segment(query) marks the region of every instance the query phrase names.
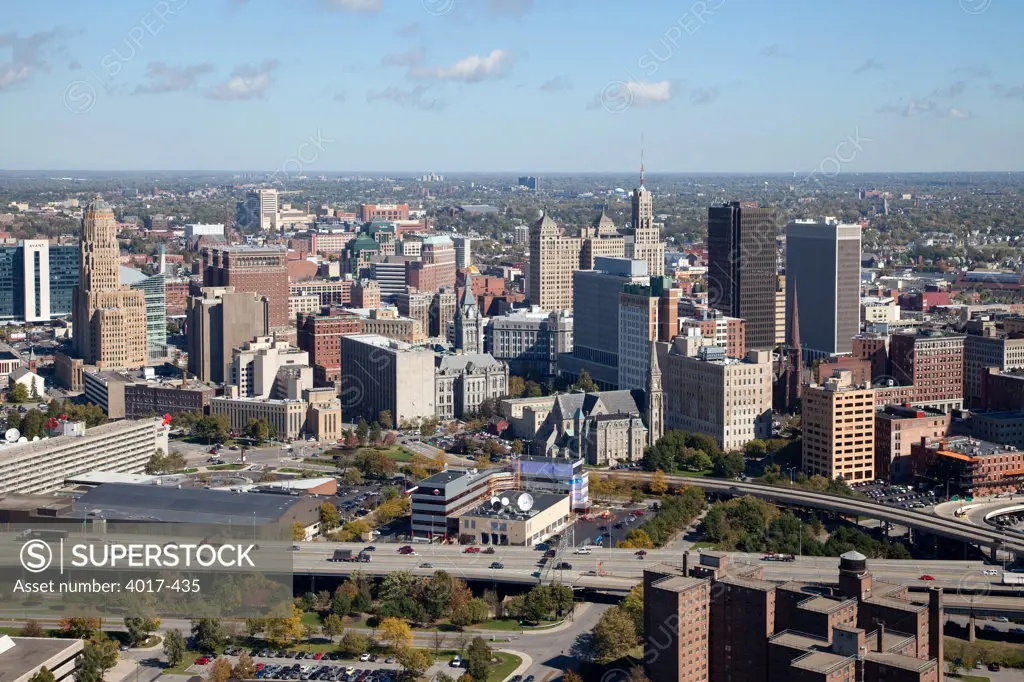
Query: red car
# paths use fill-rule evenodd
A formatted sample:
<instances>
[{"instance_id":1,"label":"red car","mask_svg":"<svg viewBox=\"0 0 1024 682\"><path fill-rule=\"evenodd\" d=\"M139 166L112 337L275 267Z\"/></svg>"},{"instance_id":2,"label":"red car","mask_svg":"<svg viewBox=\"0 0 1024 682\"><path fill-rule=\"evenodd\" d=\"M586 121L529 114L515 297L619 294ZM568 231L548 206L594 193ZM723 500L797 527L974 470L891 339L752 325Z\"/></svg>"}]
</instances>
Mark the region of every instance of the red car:
<instances>
[{"instance_id":1,"label":"red car","mask_svg":"<svg viewBox=\"0 0 1024 682\"><path fill-rule=\"evenodd\" d=\"M920 576L920 580L925 581L934 581L935 579L933 576L926 574Z\"/></svg>"},{"instance_id":2,"label":"red car","mask_svg":"<svg viewBox=\"0 0 1024 682\"><path fill-rule=\"evenodd\" d=\"M465 547L464 553L480 553L481 549L475 546Z\"/></svg>"},{"instance_id":3,"label":"red car","mask_svg":"<svg viewBox=\"0 0 1024 682\"><path fill-rule=\"evenodd\" d=\"M257 671L262 670L265 666L265 664L263 663L257 663L256 665L256 669Z\"/></svg>"},{"instance_id":4,"label":"red car","mask_svg":"<svg viewBox=\"0 0 1024 682\"><path fill-rule=\"evenodd\" d=\"M200 657L195 660L195 664L198 665L205 665L209 663L209 659L206 657Z\"/></svg>"},{"instance_id":5,"label":"red car","mask_svg":"<svg viewBox=\"0 0 1024 682\"><path fill-rule=\"evenodd\" d=\"M314 654L314 660L319 660L323 657L323 653L319 652L318 652Z\"/></svg>"},{"instance_id":6,"label":"red car","mask_svg":"<svg viewBox=\"0 0 1024 682\"><path fill-rule=\"evenodd\" d=\"M644 516L646 511L642 510L637 510L632 512L633 515L638 516Z\"/></svg>"}]
</instances>

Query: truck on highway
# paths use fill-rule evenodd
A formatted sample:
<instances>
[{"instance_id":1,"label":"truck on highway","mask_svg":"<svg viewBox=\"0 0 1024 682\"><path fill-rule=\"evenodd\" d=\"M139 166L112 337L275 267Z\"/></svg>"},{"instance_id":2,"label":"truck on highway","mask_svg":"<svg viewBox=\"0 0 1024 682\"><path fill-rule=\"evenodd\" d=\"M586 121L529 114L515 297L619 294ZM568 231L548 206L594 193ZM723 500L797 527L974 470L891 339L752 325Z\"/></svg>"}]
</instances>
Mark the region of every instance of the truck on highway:
<instances>
[{"instance_id":1,"label":"truck on highway","mask_svg":"<svg viewBox=\"0 0 1024 682\"><path fill-rule=\"evenodd\" d=\"M369 554L365 552L346 549L336 549L330 560L337 562L359 562L366 563L370 562L371 558Z\"/></svg>"},{"instance_id":2,"label":"truck on highway","mask_svg":"<svg viewBox=\"0 0 1024 682\"><path fill-rule=\"evenodd\" d=\"M1024 574L1004 572L1002 576L1002 585L1015 585L1024 586Z\"/></svg>"},{"instance_id":3,"label":"truck on highway","mask_svg":"<svg viewBox=\"0 0 1024 682\"><path fill-rule=\"evenodd\" d=\"M790 562L795 561L795 556L791 554L786 554L770 552L761 557L763 561L775 561Z\"/></svg>"}]
</instances>

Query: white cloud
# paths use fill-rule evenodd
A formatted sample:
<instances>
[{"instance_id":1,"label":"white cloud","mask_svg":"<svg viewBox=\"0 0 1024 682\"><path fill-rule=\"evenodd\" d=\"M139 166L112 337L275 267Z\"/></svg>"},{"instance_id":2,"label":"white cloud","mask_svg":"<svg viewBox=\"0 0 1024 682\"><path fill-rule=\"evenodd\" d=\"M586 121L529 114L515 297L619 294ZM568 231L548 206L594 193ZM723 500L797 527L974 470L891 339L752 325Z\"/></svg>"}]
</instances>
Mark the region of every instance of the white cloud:
<instances>
[{"instance_id":1,"label":"white cloud","mask_svg":"<svg viewBox=\"0 0 1024 682\"><path fill-rule=\"evenodd\" d=\"M272 82L271 73L279 64L274 60L268 60L256 67L246 65L236 68L231 74L228 80L213 87L207 92L207 96L213 99L226 100L244 100L261 98Z\"/></svg>"},{"instance_id":2,"label":"white cloud","mask_svg":"<svg viewBox=\"0 0 1024 682\"><path fill-rule=\"evenodd\" d=\"M0 48L11 48L11 61L0 62L0 90L23 83L29 80L35 72L48 70L49 64L43 53L50 52L63 52L61 41L65 38L65 32L58 27L48 31L43 31L24 36L14 33L0 34Z\"/></svg>"},{"instance_id":3,"label":"white cloud","mask_svg":"<svg viewBox=\"0 0 1024 682\"><path fill-rule=\"evenodd\" d=\"M152 62L147 65L146 77L151 81L148 85L137 85L133 94L155 94L179 91L191 88L196 82L199 76L212 71L212 66L208 64L200 64L183 67L172 66L161 62Z\"/></svg>"},{"instance_id":4,"label":"white cloud","mask_svg":"<svg viewBox=\"0 0 1024 682\"><path fill-rule=\"evenodd\" d=\"M654 82L630 82L626 84L627 87L632 94L633 102L641 106L659 104L670 101L672 97L672 86L669 80Z\"/></svg>"},{"instance_id":5,"label":"white cloud","mask_svg":"<svg viewBox=\"0 0 1024 682\"><path fill-rule=\"evenodd\" d=\"M950 108L947 113L950 118L963 119L970 118L970 113L962 111L955 108Z\"/></svg>"},{"instance_id":6,"label":"white cloud","mask_svg":"<svg viewBox=\"0 0 1024 682\"><path fill-rule=\"evenodd\" d=\"M569 79L564 76L557 76L542 84L539 89L544 92L551 93L563 92L572 89L572 85Z\"/></svg>"},{"instance_id":7,"label":"white cloud","mask_svg":"<svg viewBox=\"0 0 1024 682\"><path fill-rule=\"evenodd\" d=\"M515 60L514 56L510 52L500 49L495 49L487 55L472 55L459 60L449 68L430 68L414 69L411 74L418 77L431 78L442 80L455 80L470 83L479 82L488 78L500 78L507 74Z\"/></svg>"}]
</instances>

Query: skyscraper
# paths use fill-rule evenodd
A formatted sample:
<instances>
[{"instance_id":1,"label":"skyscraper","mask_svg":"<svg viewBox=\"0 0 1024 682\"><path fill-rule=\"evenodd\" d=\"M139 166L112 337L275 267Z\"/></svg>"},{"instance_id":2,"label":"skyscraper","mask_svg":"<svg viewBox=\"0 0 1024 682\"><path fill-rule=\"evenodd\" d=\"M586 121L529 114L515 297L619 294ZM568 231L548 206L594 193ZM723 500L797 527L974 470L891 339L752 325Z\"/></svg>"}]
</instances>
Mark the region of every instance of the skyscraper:
<instances>
[{"instance_id":1,"label":"skyscraper","mask_svg":"<svg viewBox=\"0 0 1024 682\"><path fill-rule=\"evenodd\" d=\"M571 310L573 306L573 272L580 268L582 238L565 236L552 218L545 214L530 228L530 248L528 282L528 296L531 303L546 311L563 310Z\"/></svg>"},{"instance_id":2,"label":"skyscraper","mask_svg":"<svg viewBox=\"0 0 1024 682\"><path fill-rule=\"evenodd\" d=\"M269 320L270 332L283 332L293 330L288 310L288 300L290 293L287 266L287 251L285 247L268 246L264 247L248 246L221 246L202 249L202 260L204 287L233 287L235 292L252 292L267 298L269 307Z\"/></svg>"},{"instance_id":3,"label":"skyscraper","mask_svg":"<svg viewBox=\"0 0 1024 682\"><path fill-rule=\"evenodd\" d=\"M660 226L654 223L653 202L653 197L650 191L644 186L644 170L641 162L640 186L633 191L632 206L632 219L633 237L632 242L627 241L627 249L626 256L633 259L647 261L649 275L653 277L659 277L664 275L665 248L661 238ZM630 253L630 244L633 249Z\"/></svg>"},{"instance_id":4,"label":"skyscraper","mask_svg":"<svg viewBox=\"0 0 1024 682\"><path fill-rule=\"evenodd\" d=\"M85 208L80 246L80 266L79 285L75 292L73 314L74 352L87 364L103 368L132 368L145 365L147 358L146 302L144 293L121 285L119 274L119 250L113 209L99 197Z\"/></svg>"},{"instance_id":5,"label":"skyscraper","mask_svg":"<svg viewBox=\"0 0 1024 682\"><path fill-rule=\"evenodd\" d=\"M840 224L834 217L821 220L797 220L787 225L787 245L786 268L787 302L791 308L798 292L800 301L799 316L789 315L787 319L796 319L806 358L810 360L826 355L851 353L852 349L852 338L860 332L861 226L854 224ZM791 330L786 338L793 337Z\"/></svg>"},{"instance_id":6,"label":"skyscraper","mask_svg":"<svg viewBox=\"0 0 1024 682\"><path fill-rule=\"evenodd\" d=\"M734 202L708 208L708 292L710 305L728 315L746 319L746 346L748 350L764 350L775 346L776 234L776 213L773 207L764 208Z\"/></svg>"}]
</instances>

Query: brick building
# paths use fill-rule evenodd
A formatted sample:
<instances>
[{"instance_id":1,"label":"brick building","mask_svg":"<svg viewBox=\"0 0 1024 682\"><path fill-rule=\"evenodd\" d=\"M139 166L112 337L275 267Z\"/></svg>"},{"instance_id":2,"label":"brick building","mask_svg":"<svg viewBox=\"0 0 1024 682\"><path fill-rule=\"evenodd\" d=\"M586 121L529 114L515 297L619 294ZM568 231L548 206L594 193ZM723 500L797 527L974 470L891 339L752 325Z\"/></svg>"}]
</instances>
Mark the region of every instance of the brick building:
<instances>
[{"instance_id":1,"label":"brick building","mask_svg":"<svg viewBox=\"0 0 1024 682\"><path fill-rule=\"evenodd\" d=\"M404 221L409 220L410 212L408 204L361 204L359 211L360 221L365 223L375 221Z\"/></svg>"},{"instance_id":2,"label":"brick building","mask_svg":"<svg viewBox=\"0 0 1024 682\"><path fill-rule=\"evenodd\" d=\"M963 408L964 336L937 331L918 333L901 333L893 334L890 341L889 357L894 379L901 385L914 385L913 404L929 406L946 411Z\"/></svg>"},{"instance_id":3,"label":"brick building","mask_svg":"<svg viewBox=\"0 0 1024 682\"><path fill-rule=\"evenodd\" d=\"M441 235L428 237L423 240L419 261L408 261L406 272L406 284L423 292L434 292L444 287L454 287L456 283L456 262L454 245L449 237Z\"/></svg>"},{"instance_id":4,"label":"brick building","mask_svg":"<svg viewBox=\"0 0 1024 682\"><path fill-rule=\"evenodd\" d=\"M314 384L318 386L326 386L334 384L340 380L341 366L341 336L360 333L360 321L357 316L336 313L325 315L298 315L297 343L299 348L307 352L313 369Z\"/></svg>"},{"instance_id":5,"label":"brick building","mask_svg":"<svg viewBox=\"0 0 1024 682\"><path fill-rule=\"evenodd\" d=\"M887 405L875 415L875 477L892 481L908 481L912 473L911 460L912 446L923 438L931 439L945 437L949 432L951 414L938 410L901 405Z\"/></svg>"},{"instance_id":6,"label":"brick building","mask_svg":"<svg viewBox=\"0 0 1024 682\"><path fill-rule=\"evenodd\" d=\"M912 447L912 461L914 474L921 479L930 480L935 485L949 485L949 495L959 494L977 497L988 496L998 493L1015 492L1024 482L1024 452L1011 446L1005 446L965 436L958 436L925 443L915 443Z\"/></svg>"},{"instance_id":7,"label":"brick building","mask_svg":"<svg viewBox=\"0 0 1024 682\"><path fill-rule=\"evenodd\" d=\"M889 336L880 334L863 334L852 339L852 358L870 361L871 365L871 379L874 381L889 375L889 363L888 358Z\"/></svg>"},{"instance_id":8,"label":"brick building","mask_svg":"<svg viewBox=\"0 0 1024 682\"><path fill-rule=\"evenodd\" d=\"M272 330L290 327L291 321L288 314L288 299L290 294L286 247L220 246L202 249L202 266L204 287L233 287L236 292L253 292L267 298L269 325Z\"/></svg>"}]
</instances>

